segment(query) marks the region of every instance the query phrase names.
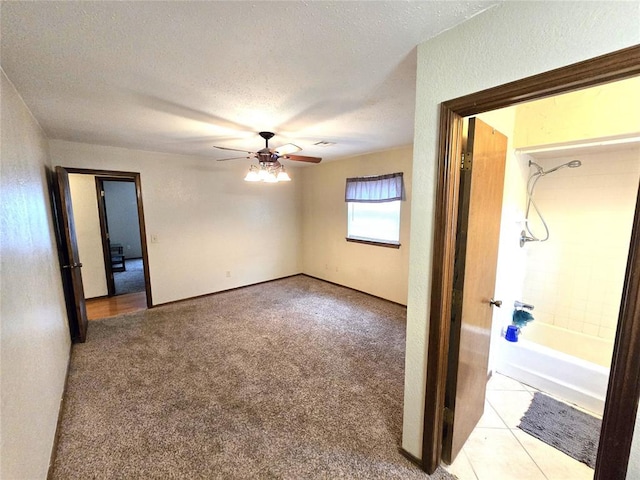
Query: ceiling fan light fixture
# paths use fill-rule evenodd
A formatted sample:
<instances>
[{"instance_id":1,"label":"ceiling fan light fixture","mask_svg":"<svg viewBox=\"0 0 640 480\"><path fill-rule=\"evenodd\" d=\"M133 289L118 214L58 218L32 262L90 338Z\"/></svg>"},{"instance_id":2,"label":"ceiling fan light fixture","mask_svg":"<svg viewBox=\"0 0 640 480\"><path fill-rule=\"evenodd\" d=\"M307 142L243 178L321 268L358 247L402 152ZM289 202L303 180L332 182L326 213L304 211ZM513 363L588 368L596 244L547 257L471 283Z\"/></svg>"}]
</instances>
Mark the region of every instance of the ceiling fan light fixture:
<instances>
[{"instance_id":1,"label":"ceiling fan light fixture","mask_svg":"<svg viewBox=\"0 0 640 480\"><path fill-rule=\"evenodd\" d=\"M265 181L269 173L265 166L261 164L258 172L259 180L261 181Z\"/></svg>"},{"instance_id":2,"label":"ceiling fan light fixture","mask_svg":"<svg viewBox=\"0 0 640 480\"><path fill-rule=\"evenodd\" d=\"M277 183L278 181L278 179L274 172L270 171L269 171L263 181L266 183Z\"/></svg>"},{"instance_id":3,"label":"ceiling fan light fixture","mask_svg":"<svg viewBox=\"0 0 640 480\"><path fill-rule=\"evenodd\" d=\"M286 171L282 165L276 177L277 181L291 181L291 179Z\"/></svg>"},{"instance_id":4,"label":"ceiling fan light fixture","mask_svg":"<svg viewBox=\"0 0 640 480\"><path fill-rule=\"evenodd\" d=\"M257 182L261 180L260 176L257 169L255 165L252 165L244 179L245 181L250 182Z\"/></svg>"}]
</instances>

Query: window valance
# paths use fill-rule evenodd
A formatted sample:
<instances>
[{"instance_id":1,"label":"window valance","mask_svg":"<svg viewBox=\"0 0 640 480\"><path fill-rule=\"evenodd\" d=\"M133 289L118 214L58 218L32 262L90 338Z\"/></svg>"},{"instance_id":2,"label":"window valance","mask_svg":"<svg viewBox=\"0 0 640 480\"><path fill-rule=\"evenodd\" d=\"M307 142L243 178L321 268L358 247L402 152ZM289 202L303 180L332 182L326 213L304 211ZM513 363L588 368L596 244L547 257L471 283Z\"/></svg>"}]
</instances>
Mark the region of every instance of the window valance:
<instances>
[{"instance_id":1,"label":"window valance","mask_svg":"<svg viewBox=\"0 0 640 480\"><path fill-rule=\"evenodd\" d=\"M387 202L405 199L403 176L402 172L373 176L346 178L345 202L374 203Z\"/></svg>"}]
</instances>

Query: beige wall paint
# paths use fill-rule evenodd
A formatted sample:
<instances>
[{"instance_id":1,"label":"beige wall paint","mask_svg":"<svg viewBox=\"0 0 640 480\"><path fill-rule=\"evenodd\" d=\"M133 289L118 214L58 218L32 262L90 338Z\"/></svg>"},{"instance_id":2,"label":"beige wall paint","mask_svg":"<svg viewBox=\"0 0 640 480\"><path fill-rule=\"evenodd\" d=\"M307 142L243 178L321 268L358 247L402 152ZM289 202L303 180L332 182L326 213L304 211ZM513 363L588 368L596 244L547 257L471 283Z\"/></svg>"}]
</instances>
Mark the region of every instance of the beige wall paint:
<instances>
[{"instance_id":1,"label":"beige wall paint","mask_svg":"<svg viewBox=\"0 0 640 480\"><path fill-rule=\"evenodd\" d=\"M2 71L1 78L0 222L0 264L2 273L0 295L0 376L1 380L0 461L0 477L4 479L27 479L46 478L70 351L70 342L47 185L47 170L50 166L46 141L43 133L13 86Z\"/></svg>"},{"instance_id":2,"label":"beige wall paint","mask_svg":"<svg viewBox=\"0 0 640 480\"><path fill-rule=\"evenodd\" d=\"M249 165L245 162L216 162L208 158L167 154L52 140L50 150L53 164L62 166L140 172L141 178L153 302L159 304L295 274L301 273L301 251L299 240L301 225L301 182L295 178L299 169L291 168L292 183L256 184L242 181ZM154 235L158 242L151 242Z\"/></svg>"},{"instance_id":3,"label":"beige wall paint","mask_svg":"<svg viewBox=\"0 0 640 480\"><path fill-rule=\"evenodd\" d=\"M514 142L516 148L534 147L552 144L574 143L589 140L636 136L640 133L640 109L636 106L640 105L640 77L629 79L552 97L516 106L516 120L517 126Z\"/></svg>"},{"instance_id":4,"label":"beige wall paint","mask_svg":"<svg viewBox=\"0 0 640 480\"><path fill-rule=\"evenodd\" d=\"M91 298L103 296L108 294L102 244L95 180L95 175L79 174L70 174L69 179L80 261L82 265L82 275L85 298Z\"/></svg>"},{"instance_id":5,"label":"beige wall paint","mask_svg":"<svg viewBox=\"0 0 640 480\"><path fill-rule=\"evenodd\" d=\"M421 458L429 308L431 281L433 227L439 104L444 101L587 59L639 43L640 33L637 23L640 5L634 2L584 2L577 9L572 2L505 2L418 46L415 138L414 146L412 218L409 282L403 433L402 446L412 454ZM616 35L611 35L611 25L616 25ZM460 65L470 74L461 75Z\"/></svg>"},{"instance_id":6,"label":"beige wall paint","mask_svg":"<svg viewBox=\"0 0 640 480\"><path fill-rule=\"evenodd\" d=\"M412 149L409 147L353 157L304 169L303 218L303 269L304 273L378 296L402 304L406 304L407 292L411 194ZM396 249L349 242L345 240L347 233L347 205L344 200L346 178L360 176L384 174L403 171L407 199L401 206L400 249Z\"/></svg>"}]
</instances>

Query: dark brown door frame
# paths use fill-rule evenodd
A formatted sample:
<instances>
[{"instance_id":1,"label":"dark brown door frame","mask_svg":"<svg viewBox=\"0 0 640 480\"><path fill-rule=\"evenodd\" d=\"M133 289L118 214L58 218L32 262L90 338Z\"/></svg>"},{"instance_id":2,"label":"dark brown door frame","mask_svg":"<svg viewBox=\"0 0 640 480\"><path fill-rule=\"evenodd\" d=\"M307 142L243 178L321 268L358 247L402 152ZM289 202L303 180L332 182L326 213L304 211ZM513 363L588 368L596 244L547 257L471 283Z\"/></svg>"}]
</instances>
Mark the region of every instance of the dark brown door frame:
<instances>
[{"instance_id":1,"label":"dark brown door frame","mask_svg":"<svg viewBox=\"0 0 640 480\"><path fill-rule=\"evenodd\" d=\"M95 175L93 176L100 177L104 180L123 181L131 181L135 183L137 201L138 219L142 253L144 277L145 277L145 286L147 307L150 308L153 306L151 290L150 275L148 261L148 251L146 238L146 234L141 187L140 173L134 172L125 172L106 170L85 169L79 168L65 168L70 173ZM103 249L105 261L105 269L110 268L110 255L107 260L108 249L105 249L103 244ZM103 221L102 212L99 208L100 213L101 231ZM103 243L104 241L104 233L103 235Z\"/></svg>"},{"instance_id":2,"label":"dark brown door frame","mask_svg":"<svg viewBox=\"0 0 640 480\"><path fill-rule=\"evenodd\" d=\"M423 433L422 468L432 474L441 462L445 385L446 385L454 263L463 118L489 111L640 75L640 46L637 45L605 55L445 102L441 105L438 153L438 171L435 216L432 278L428 340L427 373ZM636 206L635 217L608 387L594 480L623 480L626 474L640 393L640 200Z\"/></svg>"}]
</instances>

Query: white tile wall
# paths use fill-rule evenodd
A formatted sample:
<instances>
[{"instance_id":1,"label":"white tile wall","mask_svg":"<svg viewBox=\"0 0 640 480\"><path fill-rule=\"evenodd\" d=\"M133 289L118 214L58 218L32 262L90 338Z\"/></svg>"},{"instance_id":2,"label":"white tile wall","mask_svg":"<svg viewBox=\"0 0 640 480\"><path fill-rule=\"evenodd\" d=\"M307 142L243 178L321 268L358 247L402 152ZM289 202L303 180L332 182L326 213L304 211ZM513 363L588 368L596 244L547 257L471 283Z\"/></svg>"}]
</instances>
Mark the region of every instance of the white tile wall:
<instances>
[{"instance_id":1,"label":"white tile wall","mask_svg":"<svg viewBox=\"0 0 640 480\"><path fill-rule=\"evenodd\" d=\"M546 169L576 159L582 160L581 168L565 168L541 178L536 185L534 198L548 225L550 232L549 240L541 243L531 242L526 245L526 271L524 285L524 301L535 305L534 315L536 320L597 337L613 340L616 328L640 175L640 147L626 148L614 152L583 154L578 156L549 158L536 161ZM533 232L542 237L544 232L533 212L530 216Z\"/></svg>"}]
</instances>

